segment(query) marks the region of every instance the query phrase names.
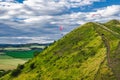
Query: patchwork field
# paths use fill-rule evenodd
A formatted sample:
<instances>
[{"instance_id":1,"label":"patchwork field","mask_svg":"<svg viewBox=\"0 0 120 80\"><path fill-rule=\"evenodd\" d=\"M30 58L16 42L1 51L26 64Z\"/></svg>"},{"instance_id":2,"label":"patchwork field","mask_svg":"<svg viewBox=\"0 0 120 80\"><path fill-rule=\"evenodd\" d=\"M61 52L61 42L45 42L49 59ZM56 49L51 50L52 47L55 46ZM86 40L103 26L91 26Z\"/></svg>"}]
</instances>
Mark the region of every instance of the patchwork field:
<instances>
[{"instance_id":1,"label":"patchwork field","mask_svg":"<svg viewBox=\"0 0 120 80\"><path fill-rule=\"evenodd\" d=\"M7 70L5 71L10 70L11 70L16 68L18 64L22 64L29 60L31 58L25 58L21 59L23 58L18 58L12 57L2 52L0 55L0 70ZM15 55L17 55L17 54L16 52ZM12 52L11 54L13 54ZM9 52L9 54L10 54L10 53ZM18 57L19 56L17 56L17 57Z\"/></svg>"},{"instance_id":2,"label":"patchwork field","mask_svg":"<svg viewBox=\"0 0 120 80\"><path fill-rule=\"evenodd\" d=\"M15 69L18 65L18 64L22 64L29 60L39 53L44 49L45 45L35 45L31 44L31 45L26 44L28 45L24 45L20 46L22 45L19 45L15 46L17 45L13 46L14 45L10 46L12 45L6 46L6 45L2 47L0 45L0 70L5 70L6 71Z\"/></svg>"},{"instance_id":3,"label":"patchwork field","mask_svg":"<svg viewBox=\"0 0 120 80\"><path fill-rule=\"evenodd\" d=\"M5 71L10 70L11 70L16 68L18 64L22 64L26 62L28 60L26 59L27 60L19 59L12 58L10 59L0 59L0 70L7 70Z\"/></svg>"}]
</instances>

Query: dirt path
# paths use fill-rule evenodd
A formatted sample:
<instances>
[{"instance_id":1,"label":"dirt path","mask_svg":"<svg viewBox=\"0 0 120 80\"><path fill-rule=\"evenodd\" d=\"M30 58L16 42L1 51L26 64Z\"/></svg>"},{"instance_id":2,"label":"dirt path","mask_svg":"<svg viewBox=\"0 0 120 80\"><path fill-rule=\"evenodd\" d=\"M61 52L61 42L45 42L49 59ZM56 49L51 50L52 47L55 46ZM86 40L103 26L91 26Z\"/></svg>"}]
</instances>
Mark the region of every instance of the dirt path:
<instances>
[{"instance_id":1,"label":"dirt path","mask_svg":"<svg viewBox=\"0 0 120 80\"><path fill-rule=\"evenodd\" d=\"M107 52L106 51L106 56L108 64L108 66L109 66L116 77L117 80L120 80L120 77L118 71L119 67L118 69L114 68L117 66L112 66L117 62L113 62L113 61L110 56L111 52L110 44L108 38L107 40L107 36L106 38L104 34L103 34L98 30L96 29L98 28L95 28L96 32L100 35L105 45ZM109 29L104 26L105 27L102 26L100 27L110 32L114 35L117 35L118 38L120 35L120 34L118 35L119 34ZM118 51L120 51L119 49ZM119 64L118 62L117 64ZM116 56L117 56L117 55L116 54Z\"/></svg>"},{"instance_id":2,"label":"dirt path","mask_svg":"<svg viewBox=\"0 0 120 80\"><path fill-rule=\"evenodd\" d=\"M107 51L106 54L108 56L106 56L109 67L110 67L111 60L110 59L110 44L106 37L103 35L105 34L103 34L98 30L96 29L98 28L95 28L96 32L100 35L105 45ZM101 24L95 23L96 24L103 27L100 27L108 31L112 31L111 30L110 30L104 26L104 28ZM112 32L112 33L113 33L114 32Z\"/></svg>"},{"instance_id":3,"label":"dirt path","mask_svg":"<svg viewBox=\"0 0 120 80\"><path fill-rule=\"evenodd\" d=\"M103 35L101 36L104 43L106 47L107 51L106 56L107 54L107 59L109 67L111 67L111 66L110 63L111 65L110 54L110 45L108 39L107 41L107 37L106 39L104 35Z\"/></svg>"},{"instance_id":4,"label":"dirt path","mask_svg":"<svg viewBox=\"0 0 120 80\"><path fill-rule=\"evenodd\" d=\"M104 45L105 45L106 49L106 56L103 61L102 61L96 74L95 73L95 77L94 80L96 80L97 75L99 72L102 65L105 61L107 58L108 65L111 69L111 65L110 52L110 44L106 37L105 38L104 34L100 34L102 33L98 30L96 29L98 28L94 27L96 31L101 37Z\"/></svg>"}]
</instances>

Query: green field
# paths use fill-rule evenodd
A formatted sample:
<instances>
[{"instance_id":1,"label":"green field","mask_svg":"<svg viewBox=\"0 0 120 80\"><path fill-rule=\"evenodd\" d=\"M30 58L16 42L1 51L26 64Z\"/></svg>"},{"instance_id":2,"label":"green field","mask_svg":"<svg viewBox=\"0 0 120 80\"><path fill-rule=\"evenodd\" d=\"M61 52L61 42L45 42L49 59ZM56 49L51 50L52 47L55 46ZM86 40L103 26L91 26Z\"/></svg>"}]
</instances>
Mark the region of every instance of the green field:
<instances>
[{"instance_id":1,"label":"green field","mask_svg":"<svg viewBox=\"0 0 120 80\"><path fill-rule=\"evenodd\" d=\"M47 44L0 44L0 77L7 73L11 70L15 70L13 69L17 68L18 65L22 65L23 64L35 56L39 53L47 46L49 45Z\"/></svg>"},{"instance_id":2,"label":"green field","mask_svg":"<svg viewBox=\"0 0 120 80\"><path fill-rule=\"evenodd\" d=\"M26 62L27 60L28 62L28 59L24 59L16 58L11 57L5 54L4 55L0 55L0 70L10 70L15 69L18 64L22 64Z\"/></svg>"},{"instance_id":3,"label":"green field","mask_svg":"<svg viewBox=\"0 0 120 80\"><path fill-rule=\"evenodd\" d=\"M12 57L17 58L31 58L35 55L32 53L36 52L33 50L30 50L26 51L5 51L5 54Z\"/></svg>"},{"instance_id":4,"label":"green field","mask_svg":"<svg viewBox=\"0 0 120 80\"><path fill-rule=\"evenodd\" d=\"M41 52L42 50L43 49L32 50L28 48L16 48L18 47L14 48L10 47L11 48L4 48L3 51L0 52L0 70L6 70L4 71L11 70L12 70L16 68L18 64L22 64L34 57L35 53Z\"/></svg>"}]
</instances>

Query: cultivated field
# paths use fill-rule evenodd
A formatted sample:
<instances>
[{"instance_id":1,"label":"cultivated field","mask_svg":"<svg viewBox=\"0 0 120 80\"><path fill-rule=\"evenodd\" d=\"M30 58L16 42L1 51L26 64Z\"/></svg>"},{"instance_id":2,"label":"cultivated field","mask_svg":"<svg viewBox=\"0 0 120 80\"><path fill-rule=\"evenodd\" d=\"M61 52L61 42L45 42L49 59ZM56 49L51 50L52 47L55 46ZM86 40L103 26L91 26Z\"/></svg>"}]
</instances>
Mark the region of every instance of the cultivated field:
<instances>
[{"instance_id":1,"label":"cultivated field","mask_svg":"<svg viewBox=\"0 0 120 80\"><path fill-rule=\"evenodd\" d=\"M29 46L25 47L27 46L15 47L10 47L12 46L8 47L4 47L2 48L1 46L0 51L0 70L7 70L5 71L10 70L11 70L16 68L18 64L22 64L29 60L30 59L34 57L35 53L40 53L43 49L45 46L41 46L32 45L30 46Z\"/></svg>"}]
</instances>

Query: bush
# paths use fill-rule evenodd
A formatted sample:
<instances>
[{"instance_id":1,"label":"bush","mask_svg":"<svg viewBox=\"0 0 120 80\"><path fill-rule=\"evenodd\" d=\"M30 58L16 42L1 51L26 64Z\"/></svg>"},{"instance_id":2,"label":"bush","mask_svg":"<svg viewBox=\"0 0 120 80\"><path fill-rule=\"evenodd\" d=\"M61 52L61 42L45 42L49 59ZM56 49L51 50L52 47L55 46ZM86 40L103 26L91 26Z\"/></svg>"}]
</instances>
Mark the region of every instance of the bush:
<instances>
[{"instance_id":1,"label":"bush","mask_svg":"<svg viewBox=\"0 0 120 80\"><path fill-rule=\"evenodd\" d=\"M17 68L18 69L13 70L11 74L11 76L16 77L21 73L21 71L24 67L24 65L20 65L20 63Z\"/></svg>"},{"instance_id":2,"label":"bush","mask_svg":"<svg viewBox=\"0 0 120 80\"><path fill-rule=\"evenodd\" d=\"M24 67L24 65L18 65L19 70L20 69L23 69Z\"/></svg>"},{"instance_id":3,"label":"bush","mask_svg":"<svg viewBox=\"0 0 120 80\"><path fill-rule=\"evenodd\" d=\"M16 69L12 71L11 76L16 77L20 74L21 70L20 69Z\"/></svg>"},{"instance_id":4,"label":"bush","mask_svg":"<svg viewBox=\"0 0 120 80\"><path fill-rule=\"evenodd\" d=\"M0 77L1 77L9 73L11 70L6 71L4 70L0 70Z\"/></svg>"},{"instance_id":5,"label":"bush","mask_svg":"<svg viewBox=\"0 0 120 80\"><path fill-rule=\"evenodd\" d=\"M6 72L4 70L0 70L0 77Z\"/></svg>"},{"instance_id":6,"label":"bush","mask_svg":"<svg viewBox=\"0 0 120 80\"><path fill-rule=\"evenodd\" d=\"M48 47L47 45L44 49L44 50L48 48Z\"/></svg>"},{"instance_id":7,"label":"bush","mask_svg":"<svg viewBox=\"0 0 120 80\"><path fill-rule=\"evenodd\" d=\"M31 69L34 69L35 68L35 64L33 62L30 66Z\"/></svg>"},{"instance_id":8,"label":"bush","mask_svg":"<svg viewBox=\"0 0 120 80\"><path fill-rule=\"evenodd\" d=\"M62 69L64 67L60 66L59 69Z\"/></svg>"}]
</instances>

